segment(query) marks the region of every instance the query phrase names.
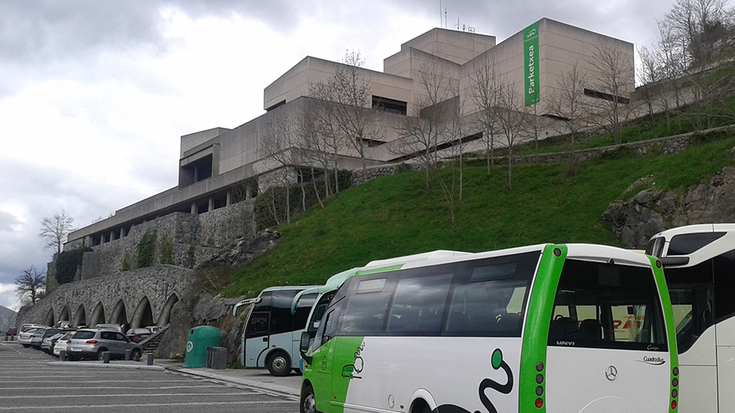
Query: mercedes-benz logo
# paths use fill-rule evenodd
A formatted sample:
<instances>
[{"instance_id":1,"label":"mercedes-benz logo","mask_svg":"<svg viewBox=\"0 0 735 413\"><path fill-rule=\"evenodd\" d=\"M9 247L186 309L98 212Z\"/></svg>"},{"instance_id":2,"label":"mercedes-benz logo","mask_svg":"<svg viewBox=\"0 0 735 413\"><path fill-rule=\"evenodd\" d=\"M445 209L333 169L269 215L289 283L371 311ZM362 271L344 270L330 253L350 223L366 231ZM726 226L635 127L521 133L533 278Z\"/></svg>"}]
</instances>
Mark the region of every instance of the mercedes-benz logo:
<instances>
[{"instance_id":1,"label":"mercedes-benz logo","mask_svg":"<svg viewBox=\"0 0 735 413\"><path fill-rule=\"evenodd\" d=\"M617 378L618 374L617 368L611 365L606 368L605 373L606 378L610 381L614 381Z\"/></svg>"}]
</instances>

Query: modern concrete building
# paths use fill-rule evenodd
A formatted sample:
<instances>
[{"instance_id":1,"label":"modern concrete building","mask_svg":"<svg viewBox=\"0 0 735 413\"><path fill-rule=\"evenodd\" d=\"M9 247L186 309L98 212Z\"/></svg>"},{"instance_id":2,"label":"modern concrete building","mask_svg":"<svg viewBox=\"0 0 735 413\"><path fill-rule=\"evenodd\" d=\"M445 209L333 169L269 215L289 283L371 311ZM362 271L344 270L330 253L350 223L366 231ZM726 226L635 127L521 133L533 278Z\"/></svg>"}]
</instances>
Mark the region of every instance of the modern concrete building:
<instances>
[{"instance_id":1,"label":"modern concrete building","mask_svg":"<svg viewBox=\"0 0 735 413\"><path fill-rule=\"evenodd\" d=\"M401 45L400 52L385 58L383 72L358 68L359 75L369 83L371 97L364 110L372 110L370 128L374 133L362 142L363 158L354 146L342 145L332 161L340 169L356 170L364 167L411 160L412 152L402 131L407 119L419 121L430 115L426 103L432 97L428 87L427 72L435 75L434 81L447 85L441 101L433 103L450 107L465 121L461 138L470 145L482 135L482 130L471 121L480 108L473 96L478 70L490 62L499 78L516 89L520 101L537 102L535 116L548 115L545 103L559 86L561 76L574 67L591 78L595 73L599 49L604 48L616 51L624 68L632 73L634 66L634 49L632 44L548 19L542 19L497 45L495 37L471 32L435 28ZM343 64L307 56L264 90L264 114L233 129L215 128L182 136L179 166L179 181L175 187L117 211L111 217L72 232L65 247L97 246L126 236L133 225L175 212L199 214L254 196L268 184L269 174L284 167L263 154L263 143L273 125L284 125L287 119L298 119L321 103L309 95L312 85L328 81ZM282 152L287 155L292 170L316 167L313 156L318 150L283 143ZM614 99L608 91L589 88L584 92L589 99ZM634 79L631 75L619 92L624 101L634 90ZM450 145L454 135L437 144L443 147ZM285 127L286 134L295 132L295 125ZM474 150L482 147L476 143Z\"/></svg>"}]
</instances>

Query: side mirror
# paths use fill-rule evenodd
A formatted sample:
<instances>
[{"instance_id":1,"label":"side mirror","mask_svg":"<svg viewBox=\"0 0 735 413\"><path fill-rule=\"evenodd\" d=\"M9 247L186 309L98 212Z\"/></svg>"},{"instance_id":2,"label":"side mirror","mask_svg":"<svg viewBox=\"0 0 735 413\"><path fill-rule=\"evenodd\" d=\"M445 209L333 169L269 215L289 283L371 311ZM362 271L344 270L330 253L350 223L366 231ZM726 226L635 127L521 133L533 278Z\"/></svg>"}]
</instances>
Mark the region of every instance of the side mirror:
<instances>
[{"instance_id":1,"label":"side mirror","mask_svg":"<svg viewBox=\"0 0 735 413\"><path fill-rule=\"evenodd\" d=\"M309 349L311 344L311 338L308 332L303 331L300 338L300 350L301 356L307 364L311 364L313 358L306 355Z\"/></svg>"}]
</instances>

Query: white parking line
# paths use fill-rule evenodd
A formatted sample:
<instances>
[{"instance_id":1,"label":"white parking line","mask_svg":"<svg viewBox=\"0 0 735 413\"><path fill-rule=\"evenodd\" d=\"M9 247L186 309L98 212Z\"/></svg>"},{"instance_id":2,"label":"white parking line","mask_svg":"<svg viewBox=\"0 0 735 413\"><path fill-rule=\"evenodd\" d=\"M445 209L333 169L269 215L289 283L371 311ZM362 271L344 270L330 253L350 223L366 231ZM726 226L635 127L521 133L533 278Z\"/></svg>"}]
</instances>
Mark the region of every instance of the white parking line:
<instances>
[{"instance_id":1,"label":"white parking line","mask_svg":"<svg viewBox=\"0 0 735 413\"><path fill-rule=\"evenodd\" d=\"M209 397L218 396L250 396L262 393L254 392L224 393L210 393L180 393L176 396L205 396ZM140 393L130 393L128 394L106 394L105 397L134 397L138 398L147 397L170 397L172 393L156 393L152 394ZM77 394L79 395L66 394L64 395L33 395L32 398L37 399L51 398L55 399L60 398L76 398L93 397L97 398L101 395ZM19 395L17 396L0 396L0 400L5 399L26 399L30 397L27 395Z\"/></svg>"},{"instance_id":2,"label":"white parking line","mask_svg":"<svg viewBox=\"0 0 735 413\"><path fill-rule=\"evenodd\" d=\"M210 385L201 385L179 386L166 386L151 388L150 387L144 388L137 386L128 386L124 387L120 386L111 386L89 387L85 388L85 390L141 390L145 389L152 390L164 390L187 389L214 388L220 388L223 386L219 384L214 384ZM0 388L3 391L10 391L14 390L18 391L25 390L38 390L42 389L51 390L80 390L79 386L41 387L34 386L30 387L6 387Z\"/></svg>"},{"instance_id":3,"label":"white parking line","mask_svg":"<svg viewBox=\"0 0 735 413\"><path fill-rule=\"evenodd\" d=\"M87 409L133 408L139 407L142 408L163 407L186 406L191 406L202 405L206 406L219 405L265 405L288 404L293 404L293 401L246 401L218 402L208 401L206 402L170 403L146 403L124 404L109 404L87 405L72 405L62 406L58 405L50 406L34 406L6 407L0 406L0 411L36 410Z\"/></svg>"}]
</instances>

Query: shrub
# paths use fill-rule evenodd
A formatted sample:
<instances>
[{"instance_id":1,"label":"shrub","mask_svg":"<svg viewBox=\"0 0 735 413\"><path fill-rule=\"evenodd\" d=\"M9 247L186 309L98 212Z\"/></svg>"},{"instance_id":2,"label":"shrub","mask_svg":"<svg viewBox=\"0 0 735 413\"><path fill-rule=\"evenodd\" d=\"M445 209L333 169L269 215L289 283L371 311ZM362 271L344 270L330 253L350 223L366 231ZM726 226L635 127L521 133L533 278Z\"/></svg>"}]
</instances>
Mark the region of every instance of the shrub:
<instances>
[{"instance_id":1,"label":"shrub","mask_svg":"<svg viewBox=\"0 0 735 413\"><path fill-rule=\"evenodd\" d=\"M149 231L144 234L142 238L137 247L138 251L137 260L137 268L149 267L153 265L155 253L155 249L156 239L157 236L155 231Z\"/></svg>"},{"instance_id":2,"label":"shrub","mask_svg":"<svg viewBox=\"0 0 735 413\"><path fill-rule=\"evenodd\" d=\"M82 264L84 252L92 251L92 248L82 248L80 249L70 250L61 252L56 261L56 280L59 285L66 283L73 282L78 267Z\"/></svg>"}]
</instances>

